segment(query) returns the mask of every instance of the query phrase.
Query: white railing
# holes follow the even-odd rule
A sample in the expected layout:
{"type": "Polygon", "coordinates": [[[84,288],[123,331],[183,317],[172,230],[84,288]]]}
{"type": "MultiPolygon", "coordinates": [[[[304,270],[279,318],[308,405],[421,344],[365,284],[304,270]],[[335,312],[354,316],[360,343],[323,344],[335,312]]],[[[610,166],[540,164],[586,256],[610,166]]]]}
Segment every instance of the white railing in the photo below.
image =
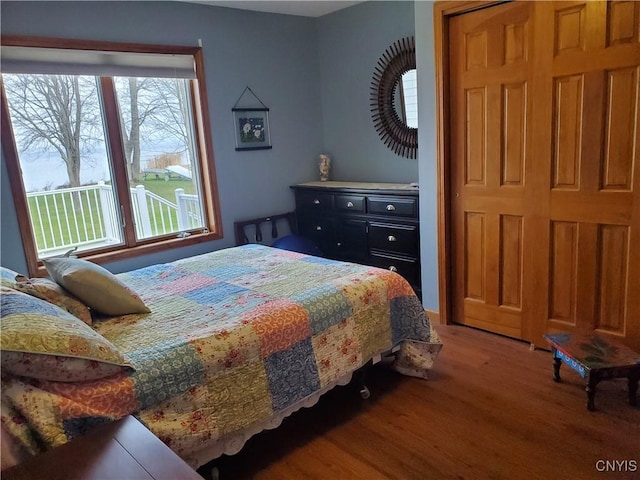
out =
{"type": "Polygon", "coordinates": [[[179,230],[183,231],[202,227],[203,225],[201,214],[199,197],[196,195],[184,193],[184,189],[179,188],[175,190],[178,221],[179,230]]]}
{"type": "Polygon", "coordinates": [[[110,226],[117,225],[117,216],[113,199],[110,188],[106,186],[106,193],[99,185],[69,188],[52,191],[27,193],[27,199],[32,227],[35,236],[38,252],[42,254],[72,246],[80,247],[98,242],[107,243],[119,240],[118,230],[114,231],[110,226]]]}
{"type": "MultiPolygon", "coordinates": [[[[44,256],[76,246],[88,248],[100,245],[118,243],[122,241],[122,230],[112,187],[101,182],[96,185],[28,193],[27,197],[31,221],[39,256],[44,256]]],[[[184,189],[175,189],[176,200],[175,204],[156,194],[145,189],[141,184],[131,189],[131,198],[137,238],[141,239],[203,227],[198,195],[184,194],[184,189]]]]}
{"type": "Polygon", "coordinates": [[[161,234],[180,231],[176,228],[177,224],[177,209],[175,204],[152,192],[147,191],[141,184],[131,189],[131,196],[137,235],[138,238],[149,238],[161,234]]]}

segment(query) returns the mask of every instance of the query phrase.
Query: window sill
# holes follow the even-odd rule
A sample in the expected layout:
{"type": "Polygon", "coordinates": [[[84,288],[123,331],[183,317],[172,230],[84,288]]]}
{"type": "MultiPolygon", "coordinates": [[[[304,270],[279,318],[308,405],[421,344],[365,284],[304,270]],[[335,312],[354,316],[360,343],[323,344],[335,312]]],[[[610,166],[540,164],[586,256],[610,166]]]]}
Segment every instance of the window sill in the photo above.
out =
{"type": "MultiPolygon", "coordinates": [[[[204,234],[196,234],[183,238],[172,238],[165,240],[144,244],[129,248],[120,248],[109,251],[102,251],[98,253],[86,252],[78,252],[78,257],[100,265],[109,263],[138,257],[151,254],[189,246],[211,241],[222,239],[223,235],[219,233],[212,232],[204,234]]],[[[46,276],[48,274],[41,261],[38,261],[38,268],[36,272],[30,272],[30,275],[37,276],[46,276]]]]}

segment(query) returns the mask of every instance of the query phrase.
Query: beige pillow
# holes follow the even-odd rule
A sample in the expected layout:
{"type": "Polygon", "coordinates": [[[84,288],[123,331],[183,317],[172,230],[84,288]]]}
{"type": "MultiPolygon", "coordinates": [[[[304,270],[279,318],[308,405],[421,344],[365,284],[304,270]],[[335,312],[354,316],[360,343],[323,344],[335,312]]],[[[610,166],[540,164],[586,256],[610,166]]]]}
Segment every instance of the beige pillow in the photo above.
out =
{"type": "Polygon", "coordinates": [[[135,313],[147,313],[151,312],[138,295],[119,280],[114,275],[104,268],[88,261],[75,258],[49,258],[42,261],[53,280],[74,295],[93,310],[108,315],[114,316],[135,313]]]}

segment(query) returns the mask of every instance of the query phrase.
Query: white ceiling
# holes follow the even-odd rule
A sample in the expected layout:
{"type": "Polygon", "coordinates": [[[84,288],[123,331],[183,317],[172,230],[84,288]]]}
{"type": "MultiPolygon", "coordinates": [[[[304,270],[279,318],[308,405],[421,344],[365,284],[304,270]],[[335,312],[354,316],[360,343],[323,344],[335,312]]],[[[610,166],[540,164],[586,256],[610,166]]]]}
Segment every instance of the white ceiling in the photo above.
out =
{"type": "Polygon", "coordinates": [[[221,1],[209,0],[178,0],[191,3],[195,3],[256,11],[312,17],[319,17],[327,14],[363,2],[361,1],[326,1],[304,0],[300,1],[288,0],[279,1],[257,0],[225,0],[221,1]]]}

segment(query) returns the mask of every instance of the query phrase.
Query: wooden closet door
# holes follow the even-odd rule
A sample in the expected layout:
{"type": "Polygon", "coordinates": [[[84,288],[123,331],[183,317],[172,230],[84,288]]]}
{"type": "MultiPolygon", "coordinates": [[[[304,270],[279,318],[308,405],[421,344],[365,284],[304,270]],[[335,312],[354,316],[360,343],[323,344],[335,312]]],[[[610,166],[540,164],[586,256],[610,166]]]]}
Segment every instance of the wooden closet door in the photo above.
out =
{"type": "Polygon", "coordinates": [[[533,129],[528,118],[534,100],[530,83],[533,39],[531,18],[533,3],[524,2],[499,5],[452,18],[450,24],[450,126],[452,243],[454,272],[452,276],[454,321],[523,339],[523,311],[527,311],[526,293],[531,287],[524,272],[529,270],[526,252],[531,248],[528,220],[530,205],[528,178],[533,129]]]}
{"type": "Polygon", "coordinates": [[[622,338],[629,346],[640,349],[640,170],[639,160],[640,1],[515,2],[459,15],[450,19],[450,192],[453,310],[453,321],[546,345],[541,336],[547,332],[586,330],[622,338]]]}
{"type": "Polygon", "coordinates": [[[545,106],[537,119],[548,129],[535,150],[536,158],[549,160],[538,165],[537,178],[544,180],[536,188],[541,199],[539,214],[545,221],[535,256],[539,258],[536,274],[547,283],[547,299],[542,294],[537,314],[545,321],[534,324],[533,338],[538,338],[545,332],[588,330],[623,338],[630,346],[640,348],[640,185],[638,110],[640,49],[640,3],[631,1],[542,2],[536,6],[537,27],[540,31],[536,48],[536,70],[543,85],[536,101],[545,106]]]}

